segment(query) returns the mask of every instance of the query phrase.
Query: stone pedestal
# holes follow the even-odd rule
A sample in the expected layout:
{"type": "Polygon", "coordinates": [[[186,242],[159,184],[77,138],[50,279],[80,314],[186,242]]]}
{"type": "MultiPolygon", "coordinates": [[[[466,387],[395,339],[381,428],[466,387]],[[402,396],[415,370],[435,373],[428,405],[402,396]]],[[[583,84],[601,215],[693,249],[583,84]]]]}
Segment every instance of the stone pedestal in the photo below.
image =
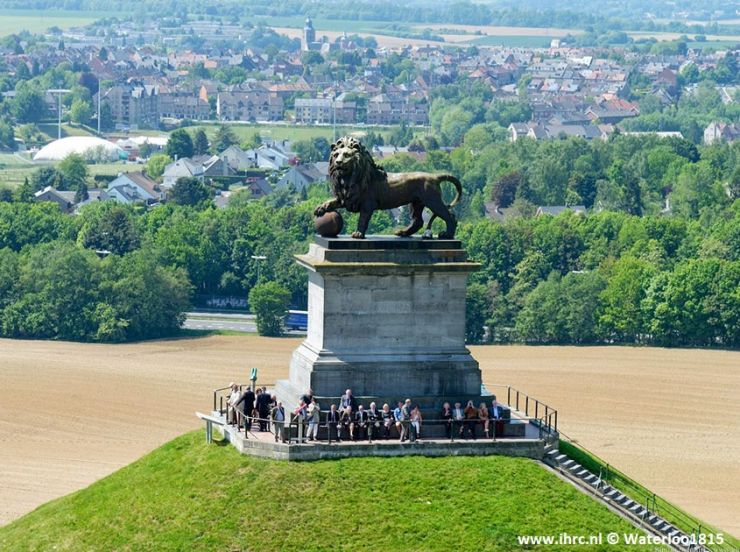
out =
{"type": "Polygon", "coordinates": [[[294,351],[290,367],[290,379],[278,382],[276,389],[279,398],[289,407],[296,404],[300,395],[311,387],[325,409],[349,388],[367,406],[373,399],[380,405],[408,397],[425,409],[438,409],[442,402],[477,398],[481,393],[481,377],[478,365],[465,346],[465,298],[467,277],[480,266],[469,261],[458,240],[424,240],[417,238],[371,237],[362,240],[341,237],[332,239],[316,237],[307,254],[296,256],[298,263],[307,269],[309,278],[308,325],[307,339],[294,351]]]}

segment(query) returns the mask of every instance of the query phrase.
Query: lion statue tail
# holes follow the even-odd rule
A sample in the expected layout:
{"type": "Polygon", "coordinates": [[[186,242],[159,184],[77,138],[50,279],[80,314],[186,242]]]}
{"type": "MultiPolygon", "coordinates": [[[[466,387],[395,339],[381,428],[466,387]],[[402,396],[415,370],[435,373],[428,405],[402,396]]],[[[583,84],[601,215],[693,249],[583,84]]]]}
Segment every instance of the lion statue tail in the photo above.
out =
{"type": "MultiPolygon", "coordinates": [[[[454,207],[459,201],[462,195],[462,187],[461,183],[458,178],[452,175],[448,174],[437,175],[438,183],[445,182],[451,182],[455,186],[456,190],[456,195],[451,202],[447,205],[448,209],[454,207]]],[[[431,231],[432,224],[437,217],[437,214],[433,213],[430,219],[427,224],[427,232],[431,231]]]]}

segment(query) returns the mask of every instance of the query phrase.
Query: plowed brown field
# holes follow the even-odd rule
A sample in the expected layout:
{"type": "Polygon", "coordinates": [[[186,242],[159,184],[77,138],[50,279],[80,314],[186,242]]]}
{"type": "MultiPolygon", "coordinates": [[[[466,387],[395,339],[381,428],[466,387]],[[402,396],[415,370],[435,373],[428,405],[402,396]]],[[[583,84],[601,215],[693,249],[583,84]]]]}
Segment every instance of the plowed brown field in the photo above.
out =
{"type": "MultiPolygon", "coordinates": [[[[78,489],[110,473],[179,434],[199,426],[193,412],[210,410],[211,390],[235,380],[246,382],[250,367],[259,367],[260,381],[269,383],[286,376],[291,353],[299,339],[269,339],[252,336],[218,336],[120,345],[97,345],[57,342],[0,340],[0,524],[6,523],[46,501],[78,489]]],[[[482,369],[486,383],[508,383],[558,408],[561,430],[661,495],[703,519],[735,534],[740,534],[740,378],[740,352],[644,348],[487,346],[471,348],[482,369]]]]}

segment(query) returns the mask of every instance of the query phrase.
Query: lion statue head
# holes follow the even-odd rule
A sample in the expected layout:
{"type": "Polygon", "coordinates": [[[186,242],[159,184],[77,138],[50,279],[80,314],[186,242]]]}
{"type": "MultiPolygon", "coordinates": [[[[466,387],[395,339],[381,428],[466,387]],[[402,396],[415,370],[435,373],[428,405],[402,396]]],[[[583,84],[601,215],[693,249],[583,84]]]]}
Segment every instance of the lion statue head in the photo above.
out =
{"type": "Polygon", "coordinates": [[[376,164],[371,155],[361,142],[353,137],[346,136],[337,140],[331,147],[331,152],[329,162],[329,174],[334,195],[341,203],[343,207],[352,212],[359,212],[360,204],[368,189],[379,179],[386,179],[386,172],[376,164]]]}

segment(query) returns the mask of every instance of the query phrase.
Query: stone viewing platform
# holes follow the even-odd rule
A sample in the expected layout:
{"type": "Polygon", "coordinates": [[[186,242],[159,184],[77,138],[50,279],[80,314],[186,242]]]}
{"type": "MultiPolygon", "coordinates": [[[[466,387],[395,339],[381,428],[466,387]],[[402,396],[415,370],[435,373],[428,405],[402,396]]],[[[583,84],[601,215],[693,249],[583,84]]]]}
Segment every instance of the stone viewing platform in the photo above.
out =
{"type": "Polygon", "coordinates": [[[370,456],[387,457],[410,456],[453,456],[460,455],[477,456],[500,455],[531,458],[535,460],[544,459],[546,439],[539,439],[538,430],[533,427],[529,428],[530,436],[522,438],[461,440],[452,441],[442,438],[423,439],[413,442],[400,443],[398,439],[366,441],[346,441],[329,443],[325,441],[299,443],[295,442],[283,443],[276,443],[271,432],[250,431],[247,439],[243,430],[237,432],[236,427],[225,425],[222,432],[225,438],[241,453],[275,460],[306,461],[370,456]]]}

